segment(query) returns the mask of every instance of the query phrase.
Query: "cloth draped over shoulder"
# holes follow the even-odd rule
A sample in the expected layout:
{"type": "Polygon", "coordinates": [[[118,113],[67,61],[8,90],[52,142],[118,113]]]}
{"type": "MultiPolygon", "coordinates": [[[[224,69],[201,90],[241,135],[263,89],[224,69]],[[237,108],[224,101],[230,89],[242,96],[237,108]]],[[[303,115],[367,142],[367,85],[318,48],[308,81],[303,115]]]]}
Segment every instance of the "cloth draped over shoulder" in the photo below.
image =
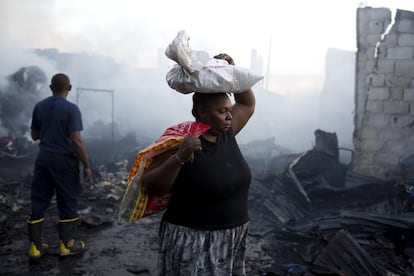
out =
{"type": "Polygon", "coordinates": [[[136,157],[128,175],[126,187],[121,203],[119,213],[119,218],[132,222],[152,214],[157,213],[165,209],[169,203],[170,193],[163,196],[156,196],[148,194],[148,188],[142,184],[142,177],[144,172],[151,164],[154,157],[164,152],[178,148],[185,136],[190,135],[199,136],[210,128],[210,126],[203,123],[191,121],[180,123],[166,129],[159,139],[154,142],[137,153],[136,157]]]}

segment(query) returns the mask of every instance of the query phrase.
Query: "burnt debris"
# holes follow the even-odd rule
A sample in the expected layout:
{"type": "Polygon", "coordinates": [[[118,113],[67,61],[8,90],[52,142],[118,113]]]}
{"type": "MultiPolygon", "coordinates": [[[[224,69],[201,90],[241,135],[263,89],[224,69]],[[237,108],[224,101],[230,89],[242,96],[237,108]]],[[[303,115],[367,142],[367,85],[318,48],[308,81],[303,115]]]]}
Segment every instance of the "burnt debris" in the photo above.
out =
{"type": "MultiPolygon", "coordinates": [[[[397,179],[386,181],[354,173],[351,167],[352,161],[344,163],[342,153],[352,154],[352,150],[340,148],[336,134],[317,129],[315,133],[315,147],[305,152],[292,152],[275,144],[273,138],[253,142],[240,146],[252,170],[253,178],[249,199],[251,221],[247,259],[248,275],[410,275],[414,273],[412,262],[414,255],[413,231],[414,223],[412,217],[414,197],[414,159],[411,154],[401,164],[404,174],[397,179]]],[[[46,79],[42,71],[35,67],[25,67],[9,77],[9,85],[1,89],[0,132],[0,255],[8,259],[1,271],[5,273],[23,275],[42,272],[51,275],[58,275],[62,271],[70,271],[77,275],[105,270],[110,272],[143,271],[148,274],[156,268],[157,229],[160,216],[155,215],[133,224],[123,224],[116,221],[118,208],[125,188],[127,176],[136,154],[149,142],[138,139],[132,132],[122,137],[117,131],[115,142],[110,135],[105,135],[115,126],[96,122],[84,139],[96,178],[85,184],[79,207],[80,234],[86,236],[91,248],[74,267],[72,262],[56,267],[56,259],[49,257],[41,267],[27,270],[25,256],[26,240],[25,219],[30,210],[30,185],[37,145],[27,139],[32,106],[42,95],[46,79]],[[138,255],[147,261],[145,265],[137,266],[136,259],[138,255]]],[[[52,253],[57,244],[55,235],[56,201],[52,201],[45,227],[45,238],[51,245],[52,253]]]]}

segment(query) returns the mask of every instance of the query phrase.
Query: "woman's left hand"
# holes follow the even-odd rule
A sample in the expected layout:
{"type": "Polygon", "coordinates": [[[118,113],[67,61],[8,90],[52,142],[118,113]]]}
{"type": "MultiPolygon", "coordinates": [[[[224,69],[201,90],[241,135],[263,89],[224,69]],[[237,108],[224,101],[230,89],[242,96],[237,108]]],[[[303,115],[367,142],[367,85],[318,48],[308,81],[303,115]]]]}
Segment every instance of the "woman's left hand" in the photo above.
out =
{"type": "Polygon", "coordinates": [[[196,136],[190,135],[184,138],[182,143],[181,143],[179,148],[177,152],[176,151],[177,156],[182,162],[186,162],[193,159],[194,157],[194,153],[197,152],[201,152],[202,148],[200,139],[196,136]]]}

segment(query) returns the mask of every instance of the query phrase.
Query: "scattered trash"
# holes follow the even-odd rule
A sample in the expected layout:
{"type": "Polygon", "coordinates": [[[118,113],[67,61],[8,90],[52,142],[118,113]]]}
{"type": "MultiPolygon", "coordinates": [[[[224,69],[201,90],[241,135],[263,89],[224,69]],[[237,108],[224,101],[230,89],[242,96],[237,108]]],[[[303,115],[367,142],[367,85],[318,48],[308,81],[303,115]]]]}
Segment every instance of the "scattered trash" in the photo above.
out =
{"type": "Polygon", "coordinates": [[[100,216],[96,215],[93,215],[89,214],[91,215],[81,216],[81,218],[82,222],[88,225],[93,226],[98,226],[102,224],[103,222],[102,218],[100,216]]]}
{"type": "MultiPolygon", "coordinates": [[[[414,222],[412,214],[414,210],[412,191],[412,176],[405,175],[394,181],[384,181],[351,173],[347,164],[342,164],[338,158],[334,135],[318,130],[315,134],[318,140],[315,147],[305,153],[293,153],[280,148],[268,141],[260,141],[248,147],[241,147],[251,167],[253,176],[249,201],[251,222],[246,259],[246,269],[254,275],[311,275],[315,273],[328,273],[352,275],[374,275],[384,273],[399,275],[413,275],[414,245],[414,222]]],[[[74,269],[69,265],[61,264],[57,273],[70,269],[75,274],[90,272],[92,266],[103,271],[122,271],[135,274],[152,274],[152,269],[156,269],[157,238],[160,216],[145,218],[134,224],[115,223],[129,168],[125,161],[117,161],[109,172],[107,166],[95,165],[99,177],[81,194],[78,213],[80,218],[79,234],[86,237],[87,246],[93,248],[74,269]],[[124,262],[136,261],[137,256],[147,264],[143,266],[125,267],[124,262]]],[[[0,199],[0,255],[9,256],[5,271],[11,274],[21,274],[24,261],[16,255],[15,240],[23,244],[27,238],[25,218],[30,211],[30,178],[2,179],[0,199]]],[[[45,221],[44,236],[52,246],[56,239],[56,200],[52,200],[50,211],[45,221]]],[[[32,169],[28,159],[13,159],[20,173],[32,169]]],[[[47,267],[56,268],[55,259],[45,259],[47,267]]]]}
{"type": "Polygon", "coordinates": [[[92,209],[91,205],[90,207],[89,205],[88,207],[77,211],[77,214],[80,215],[85,215],[90,213],[92,209]]]}

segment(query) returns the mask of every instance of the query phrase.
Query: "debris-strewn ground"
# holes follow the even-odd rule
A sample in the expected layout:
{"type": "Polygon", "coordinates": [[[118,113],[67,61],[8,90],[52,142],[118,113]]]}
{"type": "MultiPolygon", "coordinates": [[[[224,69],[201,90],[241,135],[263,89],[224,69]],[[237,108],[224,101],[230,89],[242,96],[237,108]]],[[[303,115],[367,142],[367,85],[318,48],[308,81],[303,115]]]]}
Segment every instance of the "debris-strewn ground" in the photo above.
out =
{"type": "MultiPolygon", "coordinates": [[[[29,181],[22,183],[1,183],[0,210],[2,224],[0,246],[0,275],[137,275],[155,275],[157,266],[158,230],[161,214],[157,214],[132,223],[121,222],[117,220],[117,211],[125,183],[126,170],[121,170],[117,175],[110,174],[104,175],[103,179],[95,184],[85,187],[80,203],[79,212],[81,219],[78,229],[78,236],[86,241],[88,249],[82,256],[60,260],[57,254],[58,239],[57,228],[57,206],[53,200],[44,225],[44,238],[49,246],[49,254],[37,265],[29,265],[27,254],[27,233],[26,218],[30,212],[29,189],[29,181]]],[[[271,233],[278,223],[267,209],[262,209],[260,205],[254,206],[256,196],[253,190],[251,198],[251,214],[252,218],[247,257],[247,267],[249,275],[257,275],[273,262],[278,250],[277,241],[271,239],[271,233]]],[[[288,252],[281,253],[288,258],[288,252]]]]}
{"type": "MultiPolygon", "coordinates": [[[[400,179],[385,181],[355,174],[339,161],[336,136],[316,130],[315,136],[329,138],[317,140],[314,148],[302,154],[284,153],[266,141],[242,148],[253,175],[249,196],[250,227],[246,260],[248,275],[268,276],[273,275],[345,275],[349,276],[370,275],[414,275],[414,155],[407,160],[405,172],[400,179]]],[[[156,275],[157,264],[158,230],[161,214],[156,214],[133,223],[120,222],[117,218],[119,205],[124,191],[129,166],[127,161],[112,162],[110,166],[96,166],[94,181],[86,183],[79,205],[80,222],[77,235],[86,241],[88,249],[82,256],[61,260],[57,254],[58,237],[57,230],[57,204],[52,201],[44,226],[44,237],[49,246],[50,253],[37,265],[29,265],[26,252],[28,247],[26,219],[30,211],[30,185],[33,160],[0,158],[0,182],[0,275],[156,275]],[[14,175],[21,176],[17,179],[10,178],[14,175]]]]}

